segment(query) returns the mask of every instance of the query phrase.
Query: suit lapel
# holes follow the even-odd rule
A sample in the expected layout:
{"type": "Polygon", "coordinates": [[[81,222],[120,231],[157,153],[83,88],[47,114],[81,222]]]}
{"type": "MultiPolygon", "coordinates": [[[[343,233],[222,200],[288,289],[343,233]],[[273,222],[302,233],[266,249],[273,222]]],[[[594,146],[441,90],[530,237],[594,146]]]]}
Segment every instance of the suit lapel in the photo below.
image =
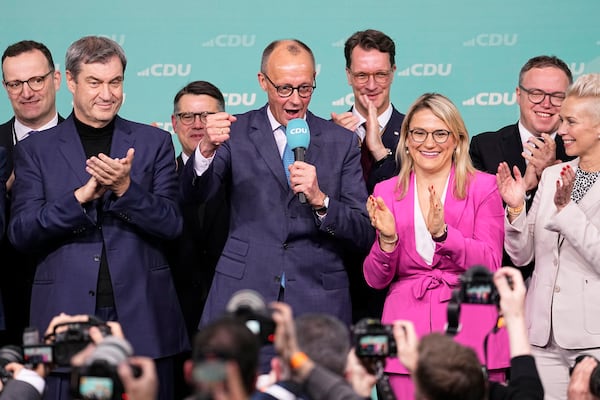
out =
{"type": "Polygon", "coordinates": [[[521,154],[523,150],[523,146],[521,142],[518,124],[515,124],[512,129],[508,132],[503,133],[503,136],[501,142],[503,158],[510,166],[515,165],[519,168],[521,174],[525,174],[526,162],[521,154]]]}
{"type": "Polygon", "coordinates": [[[382,141],[385,147],[389,148],[395,153],[397,145],[398,144],[401,126],[403,120],[403,116],[393,107],[392,112],[390,119],[387,124],[382,135],[382,141]]]}
{"type": "MultiPolygon", "coordinates": [[[[600,177],[582,198],[578,205],[589,217],[591,215],[587,214],[600,203],[600,177]]],[[[579,160],[578,158],[569,162],[569,163],[574,171],[578,168],[579,160]]]]}
{"type": "Polygon", "coordinates": [[[321,159],[320,153],[321,153],[323,146],[323,138],[321,128],[321,124],[319,124],[312,113],[307,112],[307,123],[309,127],[310,133],[310,143],[305,155],[305,161],[310,164],[315,165],[319,159],[321,159]]]}
{"type": "Polygon", "coordinates": [[[62,154],[67,164],[78,178],[81,185],[85,184],[90,179],[90,175],[85,171],[86,162],[85,153],[72,116],[71,116],[60,125],[58,138],[59,144],[59,150],[62,154]]]}
{"type": "MultiPolygon", "coordinates": [[[[446,192],[446,196],[444,202],[444,219],[447,224],[454,227],[459,227],[464,214],[465,213],[468,196],[461,200],[456,198],[454,194],[455,178],[455,167],[452,166],[448,182],[448,186],[446,192]]],[[[433,266],[437,263],[441,257],[439,253],[434,253],[433,266]]]]}
{"type": "Polygon", "coordinates": [[[259,155],[265,162],[280,185],[283,190],[289,190],[289,185],[285,173],[282,162],[273,133],[272,129],[267,116],[266,107],[263,107],[258,114],[255,115],[250,123],[249,139],[254,145],[259,155]]]}
{"type": "Polygon", "coordinates": [[[393,213],[396,219],[402,218],[405,222],[400,225],[396,224],[397,228],[399,228],[398,235],[403,238],[402,243],[404,249],[404,253],[408,255],[414,262],[417,265],[427,266],[425,262],[416,250],[415,227],[415,217],[416,207],[420,207],[415,201],[415,178],[414,173],[411,173],[410,182],[407,189],[407,193],[401,201],[396,201],[395,199],[398,193],[394,192],[393,209],[394,207],[393,213]]]}
{"type": "MultiPolygon", "coordinates": [[[[134,147],[135,141],[132,134],[131,130],[124,120],[117,116],[115,120],[115,126],[111,146],[111,158],[124,158],[127,154],[128,149],[134,147]]],[[[135,156],[132,165],[132,169],[134,168],[135,162],[135,156]]],[[[137,155],[140,157],[143,155],[137,155]]]]}

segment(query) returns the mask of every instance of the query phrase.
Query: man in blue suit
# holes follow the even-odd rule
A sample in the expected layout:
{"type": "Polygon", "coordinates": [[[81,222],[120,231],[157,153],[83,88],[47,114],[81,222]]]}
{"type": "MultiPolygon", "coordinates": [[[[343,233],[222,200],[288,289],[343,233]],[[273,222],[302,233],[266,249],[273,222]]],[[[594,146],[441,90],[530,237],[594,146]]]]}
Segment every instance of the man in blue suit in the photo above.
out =
{"type": "Polygon", "coordinates": [[[137,354],[156,358],[161,385],[161,398],[172,398],[170,357],[189,347],[184,323],[163,249],[165,240],[175,238],[182,230],[182,219],[178,204],[178,192],[174,149],[170,135],[163,130],[122,119],[117,115],[123,100],[123,84],[126,58],[122,49],[115,41],[102,37],[87,36],[74,42],[67,51],[65,65],[67,85],[73,96],[73,113],[61,124],[38,135],[32,135],[15,147],[15,182],[13,188],[12,214],[8,234],[17,249],[33,253],[38,259],[32,294],[31,324],[43,332],[53,316],[63,312],[70,314],[94,314],[102,319],[119,321],[137,354]]]}
{"type": "Polygon", "coordinates": [[[348,278],[341,256],[349,249],[369,249],[375,237],[365,207],[367,194],[362,174],[358,141],[344,129],[309,112],[308,107],[315,85],[315,63],[312,51],[299,40],[280,40],[272,43],[264,49],[258,81],[268,97],[268,105],[235,117],[223,112],[207,116],[206,134],[186,165],[182,187],[185,199],[202,199],[212,196],[221,185],[226,185],[230,192],[231,218],[229,235],[218,264],[201,320],[201,325],[221,315],[233,293],[241,289],[257,290],[267,302],[279,299],[291,305],[296,315],[311,312],[331,313],[348,324],[352,320],[348,278]],[[304,161],[295,161],[289,168],[289,183],[281,159],[287,142],[285,130],[289,120],[304,117],[310,130],[310,142],[304,161]],[[300,202],[298,193],[305,194],[306,204],[300,202]]]}
{"type": "MultiPolygon", "coordinates": [[[[7,150],[7,167],[0,178],[6,182],[7,200],[6,208],[10,211],[11,188],[14,180],[13,167],[13,150],[17,143],[29,136],[32,131],[40,132],[55,126],[65,120],[56,109],[56,96],[61,84],[61,73],[56,67],[51,53],[47,46],[42,43],[30,40],[22,40],[8,46],[2,55],[2,71],[3,83],[14,114],[9,120],[0,125],[0,145],[7,150]]],[[[3,259],[2,265],[3,269],[0,285],[5,311],[6,330],[0,330],[0,345],[13,344],[21,344],[23,332],[28,324],[32,282],[35,270],[34,260],[26,253],[19,252],[5,236],[0,242],[0,253],[3,259]]],[[[6,213],[6,221],[10,220],[10,214],[6,213]]]]}
{"type": "MultiPolygon", "coordinates": [[[[361,162],[368,193],[372,194],[375,185],[398,174],[399,166],[396,162],[396,150],[400,137],[399,133],[404,117],[393,105],[390,98],[391,88],[396,70],[395,57],[395,43],[389,36],[378,30],[368,29],[355,32],[346,41],[344,47],[347,80],[353,91],[355,103],[349,111],[339,114],[331,113],[333,121],[355,133],[360,138],[361,162]]],[[[365,317],[380,319],[385,298],[387,289],[374,289],[367,285],[362,272],[362,265],[367,253],[351,253],[346,255],[349,269],[354,323],[365,317]]]]}

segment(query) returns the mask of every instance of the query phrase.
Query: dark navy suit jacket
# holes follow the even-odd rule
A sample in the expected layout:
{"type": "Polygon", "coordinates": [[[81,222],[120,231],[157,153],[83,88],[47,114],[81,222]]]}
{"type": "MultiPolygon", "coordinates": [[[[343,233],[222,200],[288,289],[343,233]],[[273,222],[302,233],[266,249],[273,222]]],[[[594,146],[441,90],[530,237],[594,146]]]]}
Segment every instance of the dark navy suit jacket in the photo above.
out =
{"type": "MultiPolygon", "coordinates": [[[[0,333],[0,345],[21,343],[23,331],[28,324],[32,282],[35,268],[35,264],[29,255],[18,251],[10,242],[6,236],[0,240],[0,253],[2,257],[2,279],[0,279],[0,286],[5,309],[6,330],[0,333]]],[[[0,180],[7,181],[13,170],[14,128],[15,116],[0,126],[0,147],[4,147],[7,152],[7,167],[0,176],[0,180]]],[[[7,224],[10,217],[10,191],[6,195],[6,209],[5,220],[7,224]]],[[[59,113],[58,124],[65,120],[59,113]]]]}
{"type": "Polygon", "coordinates": [[[392,106],[392,114],[382,134],[382,141],[385,147],[390,149],[392,151],[392,155],[386,158],[378,165],[374,165],[366,181],[368,193],[371,194],[376,184],[392,177],[398,174],[399,168],[396,163],[396,151],[400,136],[400,131],[402,123],[404,119],[404,114],[400,113],[396,108],[392,106]]]}
{"type": "Polygon", "coordinates": [[[102,250],[104,245],[113,288],[116,310],[125,334],[132,344],[136,354],[158,358],[175,354],[187,349],[187,337],[170,270],[163,251],[164,241],[178,236],[182,228],[182,219],[178,203],[178,189],[174,149],[170,135],[163,130],[116,117],[110,157],[125,157],[128,148],[136,148],[131,170],[131,186],[120,199],[109,191],[104,195],[102,219],[98,219],[97,201],[80,206],[73,193],[91,178],[85,170],[86,156],[72,116],[57,126],[38,135],[32,135],[15,146],[15,181],[12,191],[13,199],[8,234],[16,248],[36,255],[38,263],[32,291],[31,324],[43,332],[52,318],[62,312],[69,314],[94,314],[96,301],[95,294],[102,250]]]}
{"type": "Polygon", "coordinates": [[[330,197],[328,213],[320,222],[308,203],[302,205],[289,187],[265,107],[238,116],[231,128],[230,139],[219,147],[209,168],[199,177],[195,176],[193,157],[185,165],[182,188],[185,199],[198,199],[202,201],[214,194],[222,183],[227,185],[231,198],[231,218],[229,236],[218,264],[201,322],[203,324],[221,315],[232,295],[240,289],[253,289],[259,292],[267,302],[277,300],[280,290],[281,275],[285,273],[284,301],[291,305],[296,315],[311,312],[325,312],[333,315],[350,324],[351,316],[348,276],[341,258],[346,248],[369,249],[375,237],[365,207],[367,196],[360,163],[360,152],[355,138],[344,129],[309,112],[306,119],[310,130],[310,143],[305,156],[306,162],[316,167],[319,188],[330,197]]]}

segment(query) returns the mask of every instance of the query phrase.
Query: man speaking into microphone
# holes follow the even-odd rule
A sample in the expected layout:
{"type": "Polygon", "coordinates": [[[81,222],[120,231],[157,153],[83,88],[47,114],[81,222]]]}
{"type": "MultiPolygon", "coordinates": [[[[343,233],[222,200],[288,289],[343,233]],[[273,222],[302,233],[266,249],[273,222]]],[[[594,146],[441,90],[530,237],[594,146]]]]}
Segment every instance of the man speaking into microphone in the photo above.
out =
{"type": "Polygon", "coordinates": [[[207,116],[207,132],[185,168],[182,190],[185,200],[205,200],[215,193],[220,185],[226,185],[230,196],[231,216],[229,236],[219,261],[200,324],[204,325],[222,314],[230,297],[239,289],[252,289],[260,293],[267,302],[278,300],[288,302],[297,316],[309,312],[323,312],[332,314],[346,322],[351,323],[351,308],[348,277],[341,257],[347,247],[369,250],[375,238],[365,207],[367,196],[360,163],[360,152],[356,138],[344,129],[307,111],[316,84],[315,62],[312,51],[299,40],[280,40],[269,44],[263,52],[258,81],[268,97],[268,104],[259,109],[235,116],[222,112],[207,116]],[[286,127],[294,119],[303,119],[310,141],[302,161],[297,159],[287,169],[283,160],[287,146],[286,127]],[[300,200],[300,192],[306,198],[305,205],[300,200]]]}

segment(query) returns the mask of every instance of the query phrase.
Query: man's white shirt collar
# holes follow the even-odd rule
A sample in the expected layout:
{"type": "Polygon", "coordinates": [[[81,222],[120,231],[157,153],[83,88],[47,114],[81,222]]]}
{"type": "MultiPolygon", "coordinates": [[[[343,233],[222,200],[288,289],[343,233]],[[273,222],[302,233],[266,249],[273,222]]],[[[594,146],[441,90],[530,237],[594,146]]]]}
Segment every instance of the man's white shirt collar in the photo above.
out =
{"type": "Polygon", "coordinates": [[[22,124],[19,120],[15,118],[14,125],[14,132],[16,136],[16,141],[20,141],[28,137],[31,131],[42,131],[53,127],[58,124],[58,114],[57,113],[49,122],[37,129],[33,129],[22,124]]]}

